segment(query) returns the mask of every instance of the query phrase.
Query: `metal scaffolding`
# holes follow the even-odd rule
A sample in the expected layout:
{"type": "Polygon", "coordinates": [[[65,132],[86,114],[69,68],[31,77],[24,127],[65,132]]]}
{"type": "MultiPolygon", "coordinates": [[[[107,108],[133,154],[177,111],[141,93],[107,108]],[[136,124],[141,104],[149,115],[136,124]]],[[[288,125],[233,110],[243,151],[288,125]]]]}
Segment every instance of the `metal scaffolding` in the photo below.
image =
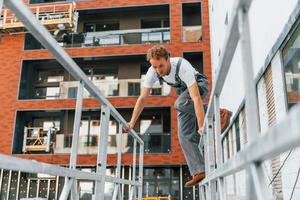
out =
{"type": "MultiPolygon", "coordinates": [[[[248,12],[253,0],[236,0],[233,7],[231,18],[229,21],[228,31],[225,37],[225,44],[222,49],[223,55],[221,55],[217,73],[215,78],[210,100],[205,119],[205,146],[204,144],[206,178],[199,184],[200,198],[211,200],[219,199],[224,200],[226,197],[224,177],[246,169],[246,198],[250,200],[256,199],[261,200],[271,199],[272,197],[268,190],[263,169],[262,168],[262,162],[279,155],[293,148],[300,146],[300,126],[299,122],[300,116],[300,106],[295,106],[284,120],[267,131],[268,134],[260,134],[259,125],[257,96],[253,74],[253,69],[249,25],[248,12]],[[224,163],[222,148],[222,141],[226,135],[221,135],[220,125],[219,102],[219,98],[239,41],[242,49],[244,88],[245,86],[245,102],[248,143],[246,147],[229,160],[224,163]],[[288,129],[289,131],[289,137],[283,134],[281,134],[288,129]]],[[[223,133],[228,135],[228,132],[223,133]]]]}
{"type": "Polygon", "coordinates": [[[132,130],[128,133],[134,138],[133,155],[133,173],[129,180],[121,179],[121,162],[122,146],[121,142],[118,143],[117,164],[116,168],[117,170],[116,177],[106,176],[107,158],[108,132],[110,115],[119,123],[119,130],[118,135],[119,141],[122,141],[122,127],[128,128],[128,124],[94,84],[88,78],[85,74],[74,61],[57,42],[30,10],[21,0],[0,0],[0,10],[3,4],[13,12],[16,16],[41,44],[52,53],[54,57],[79,83],[76,102],[75,118],[74,121],[72,145],[69,168],[37,162],[4,155],[0,155],[0,168],[4,169],[20,171],[30,173],[40,173],[58,176],[66,177],[66,179],[63,190],[59,199],[67,199],[71,192],[71,199],[79,199],[77,188],[77,180],[88,180],[95,181],[95,199],[100,200],[104,200],[104,196],[105,182],[115,183],[115,189],[113,199],[123,200],[121,189],[122,185],[126,184],[130,186],[130,199],[135,199],[137,195],[139,200],[142,200],[143,162],[144,143],[141,138],[132,130]],[[101,105],[101,123],[98,154],[97,155],[97,162],[96,173],[90,173],[81,171],[76,169],[78,149],[78,140],[82,109],[83,93],[84,87],[101,105]],[[137,148],[139,148],[138,171],[138,176],[136,175],[137,159],[137,148]]]}

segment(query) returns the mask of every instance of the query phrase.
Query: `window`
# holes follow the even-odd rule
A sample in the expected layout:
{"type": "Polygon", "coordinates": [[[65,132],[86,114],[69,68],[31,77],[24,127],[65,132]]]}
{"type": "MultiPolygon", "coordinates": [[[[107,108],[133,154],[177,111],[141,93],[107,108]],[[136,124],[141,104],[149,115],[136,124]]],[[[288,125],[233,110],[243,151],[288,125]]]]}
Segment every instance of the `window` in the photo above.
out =
{"type": "Polygon", "coordinates": [[[58,87],[37,87],[39,88],[34,88],[34,92],[35,98],[40,99],[58,99],[60,95],[60,88],[58,87]]]}
{"type": "Polygon", "coordinates": [[[102,22],[100,23],[86,23],[84,26],[84,31],[87,32],[93,32],[108,31],[119,30],[119,22],[108,22],[106,23],[102,22]]]}
{"type": "MultiPolygon", "coordinates": [[[[148,114],[142,116],[140,122],[140,134],[142,139],[143,139],[145,147],[145,153],[169,153],[171,150],[171,137],[170,130],[167,130],[167,124],[163,124],[163,114],[154,114],[150,115],[148,114]]],[[[165,116],[167,123],[167,115],[166,118],[165,116]]]]}
{"type": "Polygon", "coordinates": [[[182,6],[182,25],[183,23],[182,32],[182,37],[183,42],[198,42],[202,41],[202,28],[201,9],[201,3],[184,3],[182,6]]]}
{"type": "Polygon", "coordinates": [[[45,83],[55,82],[59,82],[64,80],[63,71],[61,70],[50,70],[52,71],[40,70],[42,71],[38,71],[38,75],[37,79],[39,79],[36,81],[40,82],[45,83]]]}
{"type": "Polygon", "coordinates": [[[294,101],[299,101],[300,99],[296,98],[294,98],[295,94],[295,92],[300,92],[300,40],[300,27],[299,25],[287,43],[282,52],[285,75],[286,86],[288,94],[288,98],[289,102],[294,101]]]}
{"type": "Polygon", "coordinates": [[[180,184],[179,168],[172,168],[159,167],[155,168],[145,168],[144,171],[143,192],[143,196],[152,197],[167,197],[170,195],[172,200],[179,200],[180,194],[180,184]]]}
{"type": "Polygon", "coordinates": [[[129,82],[128,85],[128,96],[138,96],[140,93],[140,83],[133,83],[129,82]]]}
{"type": "Polygon", "coordinates": [[[201,17],[201,3],[184,3],[182,6],[182,17],[183,23],[182,21],[183,26],[200,26],[202,22],[201,17]]]}
{"type": "Polygon", "coordinates": [[[76,98],[77,96],[77,87],[70,87],[68,90],[68,98],[76,98]]]}
{"type": "Polygon", "coordinates": [[[141,27],[142,29],[151,28],[158,28],[169,27],[169,19],[142,19],[141,22],[141,27]]]}

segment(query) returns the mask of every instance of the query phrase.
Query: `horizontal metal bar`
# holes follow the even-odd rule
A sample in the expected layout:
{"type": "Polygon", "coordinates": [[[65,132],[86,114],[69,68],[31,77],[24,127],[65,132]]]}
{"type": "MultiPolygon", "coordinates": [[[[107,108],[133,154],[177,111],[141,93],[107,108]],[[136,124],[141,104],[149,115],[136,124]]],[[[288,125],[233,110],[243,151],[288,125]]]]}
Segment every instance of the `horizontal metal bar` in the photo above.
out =
{"type": "MultiPolygon", "coordinates": [[[[123,124],[124,127],[129,128],[128,124],[118,112],[105,97],[100,91],[86,75],[74,61],[66,52],[57,42],[49,32],[36,18],[24,3],[23,1],[17,0],[5,0],[4,3],[17,17],[25,26],[40,43],[53,54],[54,58],[77,80],[83,82],[85,87],[90,93],[94,97],[102,104],[108,106],[111,111],[112,116],[118,121],[123,124]]],[[[137,139],[140,144],[144,144],[142,140],[132,129],[130,133],[133,137],[137,139]]]]}
{"type": "Polygon", "coordinates": [[[299,121],[300,117],[300,104],[293,107],[284,120],[270,128],[265,134],[260,134],[258,138],[238,153],[230,160],[222,165],[221,167],[214,171],[206,178],[199,185],[204,185],[210,181],[215,180],[221,177],[224,177],[237,172],[246,168],[250,164],[254,162],[261,162],[265,160],[273,158],[278,155],[291,149],[300,146],[300,125],[299,121]],[[288,138],[286,134],[285,134],[288,130],[288,138]]]}
{"type": "MultiPolygon", "coordinates": [[[[40,173],[57,176],[65,177],[74,178],[78,180],[88,180],[97,181],[101,180],[102,175],[95,173],[88,172],[84,172],[79,170],[67,168],[55,165],[43,163],[35,161],[19,158],[0,154],[0,168],[9,170],[26,172],[29,173],[40,173]]],[[[114,183],[118,183],[130,185],[138,186],[142,185],[137,181],[131,181],[106,175],[105,177],[105,181],[108,182],[114,183]]]]}

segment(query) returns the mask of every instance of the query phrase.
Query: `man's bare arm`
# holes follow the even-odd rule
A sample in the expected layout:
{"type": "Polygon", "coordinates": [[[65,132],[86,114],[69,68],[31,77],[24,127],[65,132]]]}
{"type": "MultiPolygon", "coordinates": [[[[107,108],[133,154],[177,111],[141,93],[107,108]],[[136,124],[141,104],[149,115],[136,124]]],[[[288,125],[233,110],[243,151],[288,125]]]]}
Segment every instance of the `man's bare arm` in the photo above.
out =
{"type": "Polygon", "coordinates": [[[198,86],[196,82],[195,83],[191,85],[188,89],[189,92],[194,104],[194,107],[197,119],[198,127],[200,129],[202,129],[204,120],[205,113],[204,112],[203,103],[200,94],[198,86]]]}
{"type": "Polygon", "coordinates": [[[143,110],[146,98],[149,96],[151,89],[152,88],[147,88],[143,87],[141,91],[141,93],[135,105],[131,119],[129,123],[129,129],[125,129],[127,132],[134,127],[137,120],[142,110],[143,110]]]}

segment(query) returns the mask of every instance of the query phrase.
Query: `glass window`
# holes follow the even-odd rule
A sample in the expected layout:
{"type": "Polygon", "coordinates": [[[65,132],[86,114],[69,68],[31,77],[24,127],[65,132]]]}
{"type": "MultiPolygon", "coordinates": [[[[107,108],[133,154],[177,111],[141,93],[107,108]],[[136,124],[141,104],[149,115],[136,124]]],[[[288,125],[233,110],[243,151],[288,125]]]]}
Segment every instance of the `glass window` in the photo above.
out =
{"type": "Polygon", "coordinates": [[[119,23],[117,22],[110,22],[104,23],[105,22],[101,23],[88,23],[84,25],[84,31],[87,32],[95,32],[108,31],[119,30],[119,23]]]}
{"type": "Polygon", "coordinates": [[[41,49],[45,49],[44,48],[40,42],[35,39],[32,35],[33,34],[27,33],[25,35],[25,50],[41,49]]]}
{"type": "Polygon", "coordinates": [[[167,124],[163,124],[162,117],[162,115],[149,115],[147,116],[143,116],[141,120],[140,121],[140,134],[142,139],[143,139],[145,147],[145,153],[169,153],[171,150],[171,135],[168,129],[165,133],[163,125],[167,127],[167,124]]]}
{"type": "Polygon", "coordinates": [[[169,19],[142,19],[141,22],[141,28],[156,28],[169,27],[169,19]]]}
{"type": "Polygon", "coordinates": [[[148,197],[168,197],[170,196],[172,200],[179,200],[180,196],[180,181],[179,168],[176,168],[159,167],[155,168],[145,168],[144,171],[143,192],[143,196],[148,197]]]}
{"type": "Polygon", "coordinates": [[[68,98],[76,98],[77,96],[77,87],[70,87],[68,90],[68,98]]]}
{"type": "Polygon", "coordinates": [[[289,102],[298,101],[300,100],[300,99],[294,98],[293,99],[295,92],[299,93],[300,89],[300,25],[293,34],[292,36],[287,43],[282,52],[285,75],[286,86],[288,94],[288,98],[289,102]]]}
{"type": "Polygon", "coordinates": [[[39,82],[46,83],[55,82],[59,82],[64,80],[63,71],[61,70],[52,70],[50,71],[39,71],[38,74],[37,81],[39,82]]]}
{"type": "Polygon", "coordinates": [[[128,85],[128,96],[138,96],[140,93],[140,83],[136,83],[132,82],[134,83],[129,82],[128,85]]]}
{"type": "Polygon", "coordinates": [[[200,26],[202,22],[201,21],[201,3],[184,3],[182,6],[182,14],[183,26],[200,26]]]}
{"type": "Polygon", "coordinates": [[[60,92],[60,88],[58,87],[43,87],[39,88],[35,88],[34,90],[35,98],[42,99],[55,99],[59,98],[60,92]]]}

